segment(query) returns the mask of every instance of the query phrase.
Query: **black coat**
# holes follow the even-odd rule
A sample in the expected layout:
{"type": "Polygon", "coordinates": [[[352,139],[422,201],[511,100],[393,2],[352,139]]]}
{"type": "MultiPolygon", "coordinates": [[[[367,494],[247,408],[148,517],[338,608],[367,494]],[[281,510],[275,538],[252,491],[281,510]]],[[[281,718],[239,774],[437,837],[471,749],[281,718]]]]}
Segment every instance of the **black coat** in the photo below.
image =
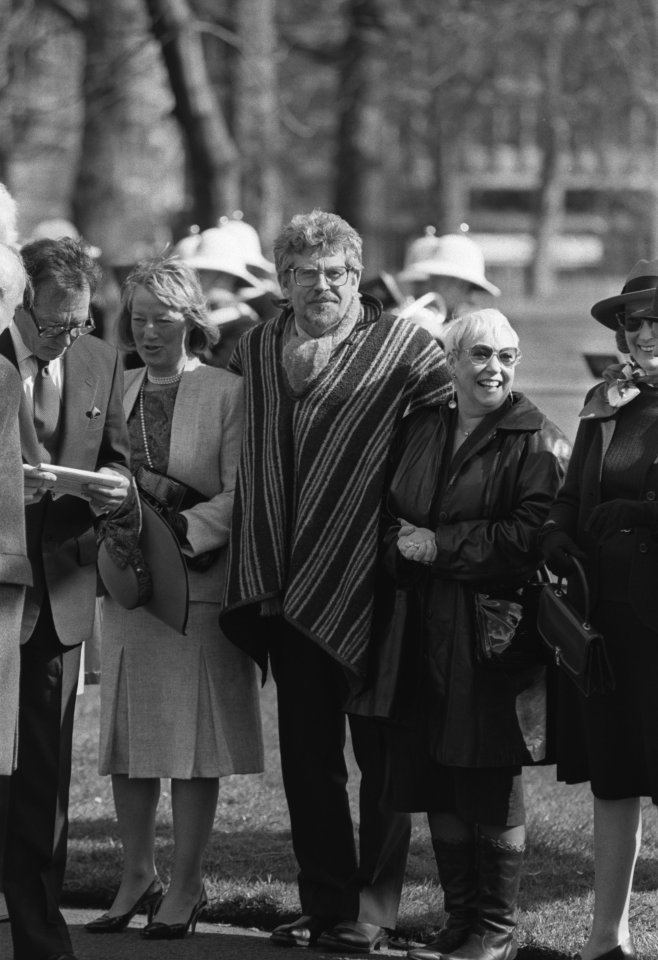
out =
{"type": "MultiPolygon", "coordinates": [[[[542,760],[545,756],[546,726],[545,668],[540,665],[501,672],[484,668],[475,661],[473,590],[495,593],[496,585],[518,585],[528,580],[539,565],[538,532],[564,476],[570,448],[565,436],[524,395],[514,393],[492,426],[490,418],[468,438],[446,468],[445,458],[451,456],[456,412],[446,406],[416,413],[403,422],[393,454],[392,477],[384,524],[382,561],[386,574],[408,593],[408,606],[392,714],[405,717],[424,689],[430,704],[428,717],[432,754],[439,764],[467,767],[505,766],[542,760]],[[435,530],[437,558],[429,568],[403,559],[397,550],[398,517],[435,530]]],[[[379,648],[380,664],[397,657],[395,653],[379,648]]],[[[379,634],[385,645],[392,637],[385,628],[379,634]]],[[[381,598],[393,596],[390,579],[381,598]]]]}

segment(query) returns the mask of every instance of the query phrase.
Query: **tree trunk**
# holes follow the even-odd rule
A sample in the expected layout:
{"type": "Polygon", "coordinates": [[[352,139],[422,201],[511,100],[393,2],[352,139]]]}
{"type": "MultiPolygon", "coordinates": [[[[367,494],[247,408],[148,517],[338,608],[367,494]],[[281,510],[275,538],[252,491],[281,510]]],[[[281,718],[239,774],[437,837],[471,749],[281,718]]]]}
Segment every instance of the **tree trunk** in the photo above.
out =
{"type": "Polygon", "coordinates": [[[283,188],[280,170],[280,136],[277,68],[276,63],[277,41],[274,0],[238,0],[236,7],[236,27],[241,53],[239,60],[235,88],[235,135],[242,162],[242,208],[246,221],[257,228],[265,249],[269,249],[281,226],[283,215],[283,188]]]}
{"type": "Polygon", "coordinates": [[[145,14],[135,7],[135,0],[87,0],[87,17],[82,26],[85,44],[85,59],[81,93],[84,106],[79,165],[72,198],[72,210],[75,224],[89,242],[101,247],[106,264],[119,264],[131,262],[165,245],[170,238],[161,226],[166,211],[163,207],[164,184],[159,193],[142,189],[158,159],[151,140],[155,123],[161,121],[153,104],[160,79],[162,107],[167,105],[164,78],[158,78],[157,50],[152,43],[144,47],[149,35],[145,14]],[[149,85],[146,93],[144,77],[149,85]]]}
{"type": "Polygon", "coordinates": [[[649,214],[649,253],[653,257],[658,249],[658,55],[656,54],[658,38],[658,0],[650,0],[649,7],[651,45],[652,55],[650,63],[650,70],[651,74],[649,83],[645,85],[644,92],[648,100],[650,119],[649,125],[651,141],[653,176],[648,198],[649,214]]]}
{"type": "Polygon", "coordinates": [[[181,127],[187,148],[193,220],[203,229],[215,225],[221,215],[232,212],[240,203],[239,174],[239,159],[236,147],[208,78],[200,35],[195,27],[187,0],[145,0],[151,19],[152,32],[160,44],[175,101],[174,113],[181,127]]]}
{"type": "Polygon", "coordinates": [[[384,104],[386,62],[382,49],[386,34],[380,0],[351,0],[349,7],[349,31],[345,42],[338,95],[339,124],[336,163],[335,211],[350,222],[363,237],[369,272],[384,265],[386,261],[383,237],[388,219],[388,208],[385,170],[386,148],[386,130],[384,104]]]}
{"type": "Polygon", "coordinates": [[[575,22],[573,11],[567,10],[555,19],[547,37],[543,63],[544,85],[543,106],[539,138],[543,154],[536,210],[535,245],[528,275],[528,292],[533,296],[539,297],[552,294],[555,284],[555,266],[551,251],[552,239],[558,236],[563,225],[565,193],[565,177],[569,132],[569,123],[564,113],[563,90],[562,86],[564,43],[575,22]]]}
{"type": "Polygon", "coordinates": [[[460,224],[468,219],[469,200],[466,192],[462,170],[459,132],[455,124],[443,118],[441,107],[441,91],[434,93],[433,113],[434,117],[431,150],[434,167],[434,194],[433,203],[430,208],[433,212],[430,220],[435,226],[439,235],[447,233],[459,233],[460,224]]]}

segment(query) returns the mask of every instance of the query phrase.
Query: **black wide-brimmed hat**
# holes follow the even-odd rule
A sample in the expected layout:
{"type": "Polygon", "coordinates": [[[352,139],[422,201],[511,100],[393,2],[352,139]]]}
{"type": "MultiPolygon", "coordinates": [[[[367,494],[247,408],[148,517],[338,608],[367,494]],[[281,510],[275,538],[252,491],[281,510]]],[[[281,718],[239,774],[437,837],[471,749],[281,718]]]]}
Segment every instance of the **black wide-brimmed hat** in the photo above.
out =
{"type": "Polygon", "coordinates": [[[630,272],[620,295],[606,298],[594,304],[590,311],[592,315],[598,322],[615,331],[618,327],[617,314],[620,308],[626,304],[635,302],[640,303],[645,302],[647,306],[652,302],[658,286],[658,260],[639,260],[630,272]]]}
{"type": "Polygon", "coordinates": [[[131,609],[141,606],[176,632],[185,635],[189,606],[189,585],[186,563],[175,534],[170,526],[145,497],[140,497],[142,523],[139,545],[150,572],[152,580],[152,591],[145,603],[140,596],[138,577],[130,565],[120,568],[110,557],[104,541],[100,545],[98,555],[98,567],[101,578],[110,596],[124,608],[131,609]]]}

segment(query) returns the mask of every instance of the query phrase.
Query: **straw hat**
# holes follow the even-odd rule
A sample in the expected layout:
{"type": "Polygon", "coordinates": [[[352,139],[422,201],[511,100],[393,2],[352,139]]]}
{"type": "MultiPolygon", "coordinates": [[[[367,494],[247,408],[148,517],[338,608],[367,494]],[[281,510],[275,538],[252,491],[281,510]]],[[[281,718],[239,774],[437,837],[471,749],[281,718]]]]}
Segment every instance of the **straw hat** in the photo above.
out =
{"type": "Polygon", "coordinates": [[[647,307],[652,300],[658,286],[658,260],[639,260],[630,272],[622,290],[621,294],[606,298],[594,304],[591,310],[592,316],[603,325],[613,330],[617,330],[618,324],[616,315],[620,307],[628,303],[639,302],[646,302],[647,307]]]}
{"type": "Polygon", "coordinates": [[[426,279],[435,276],[445,276],[462,280],[495,296],[499,296],[501,291],[485,277],[485,263],[483,253],[475,242],[463,234],[449,234],[434,238],[432,254],[424,259],[417,260],[404,271],[407,275],[405,279],[426,279]]]}
{"type": "MultiPolygon", "coordinates": [[[[153,587],[151,597],[142,607],[178,633],[185,634],[189,607],[189,592],[187,566],[176,537],[171,527],[144,497],[140,497],[142,522],[139,545],[151,573],[153,587]]],[[[103,541],[98,550],[98,567],[101,578],[110,596],[125,609],[133,609],[140,605],[137,576],[130,565],[122,569],[111,558],[103,541]]]]}

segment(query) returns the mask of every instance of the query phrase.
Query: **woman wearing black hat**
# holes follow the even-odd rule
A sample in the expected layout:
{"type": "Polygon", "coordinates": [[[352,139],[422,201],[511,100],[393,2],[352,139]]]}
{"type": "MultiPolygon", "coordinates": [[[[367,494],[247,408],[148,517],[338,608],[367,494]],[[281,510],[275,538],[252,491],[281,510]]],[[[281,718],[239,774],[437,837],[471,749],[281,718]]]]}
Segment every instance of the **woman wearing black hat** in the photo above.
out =
{"type": "Polygon", "coordinates": [[[581,951],[582,960],[619,960],[637,957],[629,929],[629,900],[641,833],[640,797],[647,796],[658,804],[658,606],[655,599],[658,568],[658,357],[654,356],[658,342],[656,287],[658,283],[658,261],[640,261],[632,270],[621,294],[598,302],[592,309],[593,318],[615,331],[617,346],[629,359],[604,371],[604,380],[588,393],[566,479],[544,526],[543,549],[550,570],[567,577],[574,572],[572,557],[579,557],[585,565],[592,599],[592,620],[604,633],[616,681],[614,692],[584,698],[570,688],[561,690],[558,748],[558,778],[569,783],[590,782],[594,800],[595,906],[590,937],[581,951]]]}

